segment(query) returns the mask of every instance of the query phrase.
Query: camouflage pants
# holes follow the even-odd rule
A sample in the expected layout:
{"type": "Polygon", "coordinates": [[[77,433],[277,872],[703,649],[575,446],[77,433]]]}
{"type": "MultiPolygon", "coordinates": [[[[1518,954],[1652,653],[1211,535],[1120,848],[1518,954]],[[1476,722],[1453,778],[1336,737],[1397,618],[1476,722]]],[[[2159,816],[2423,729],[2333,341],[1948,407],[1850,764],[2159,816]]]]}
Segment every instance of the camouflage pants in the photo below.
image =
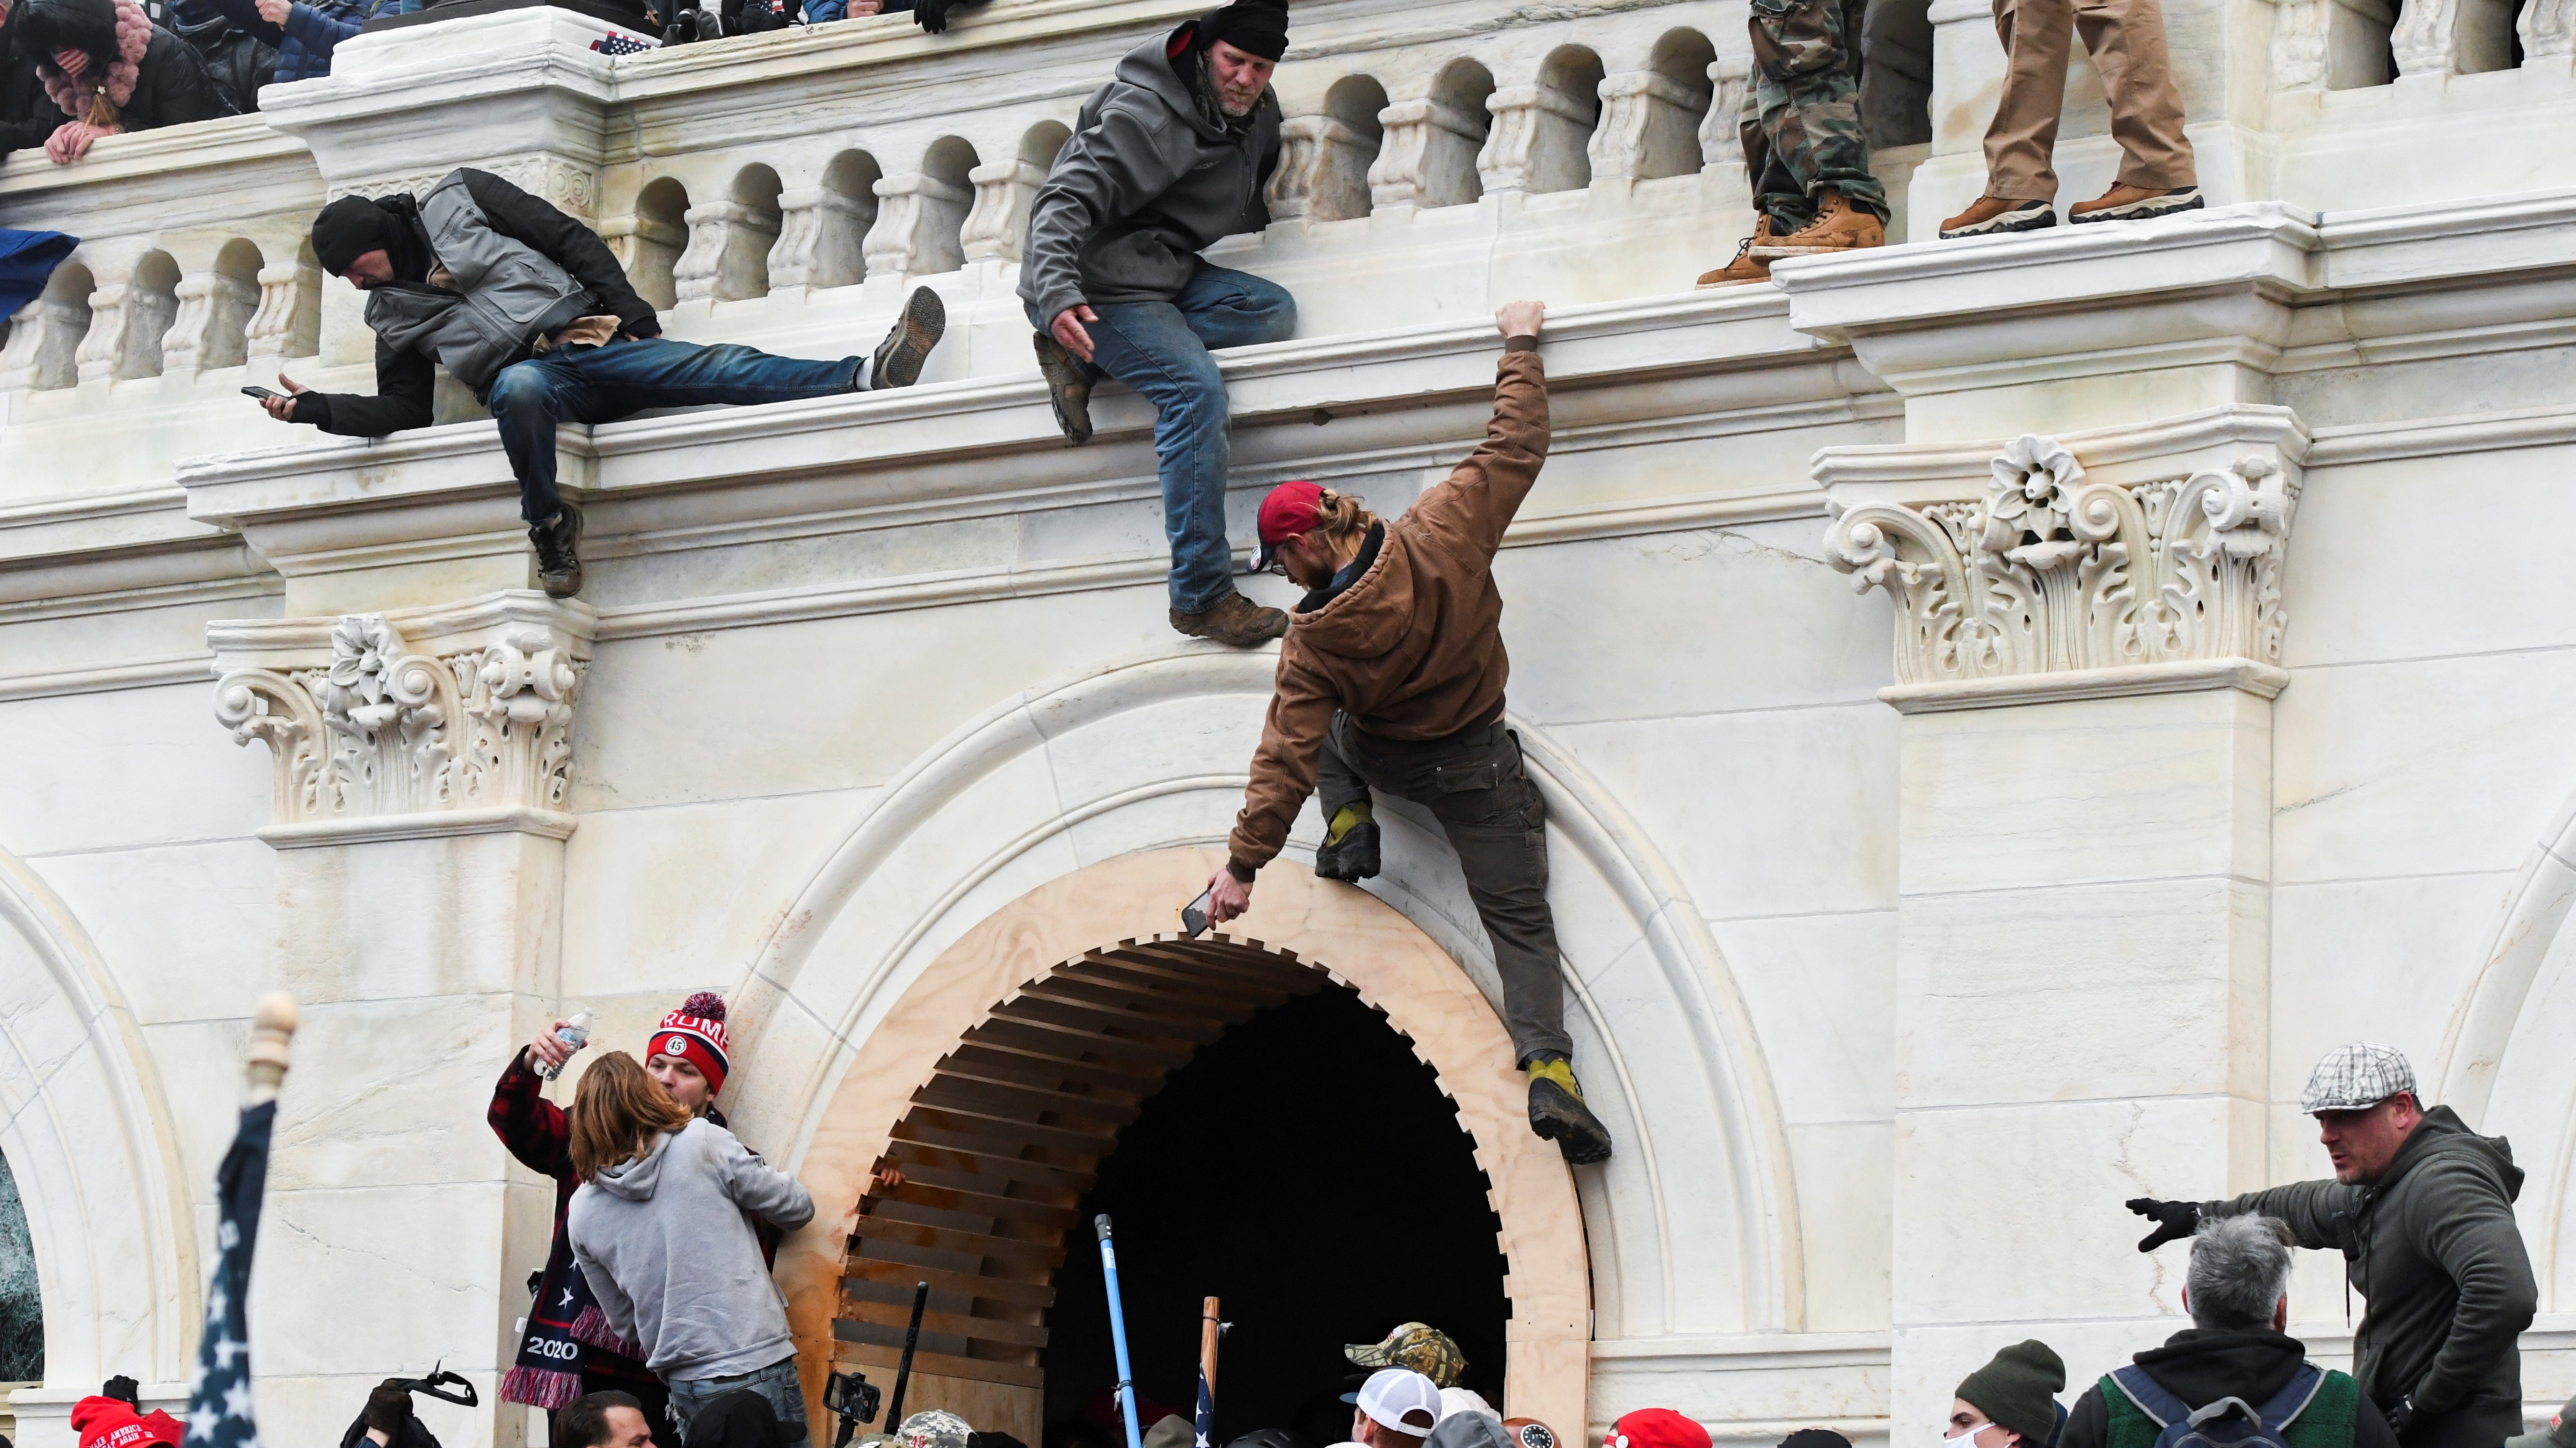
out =
{"type": "Polygon", "coordinates": [[[1751,0],[1750,30],[1754,72],[1738,127],[1757,211],[1771,216],[1775,236],[1802,227],[1814,218],[1820,187],[1840,189],[1852,204],[1886,219],[1890,213],[1882,184],[1871,174],[1859,98],[1859,40],[1865,0],[1751,0]]]}

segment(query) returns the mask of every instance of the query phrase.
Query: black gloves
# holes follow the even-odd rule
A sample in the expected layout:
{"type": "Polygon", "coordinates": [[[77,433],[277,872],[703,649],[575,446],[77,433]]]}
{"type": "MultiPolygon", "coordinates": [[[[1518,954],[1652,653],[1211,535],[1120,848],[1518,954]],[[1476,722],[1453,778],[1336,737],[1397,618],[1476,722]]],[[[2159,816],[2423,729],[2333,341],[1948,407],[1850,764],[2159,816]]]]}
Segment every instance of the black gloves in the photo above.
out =
{"type": "Polygon", "coordinates": [[[2196,1231],[2200,1219],[2199,1206],[2193,1202],[2165,1201],[2143,1197],[2129,1200],[2126,1204],[2128,1210],[2156,1221],[2158,1227],[2139,1242],[2138,1249],[2141,1253],[2151,1252],[2166,1242],[2188,1238],[2196,1231]]]}
{"type": "Polygon", "coordinates": [[[402,1425],[412,1414],[411,1397],[403,1379],[389,1377],[371,1392],[361,1417],[367,1430],[383,1432],[391,1443],[399,1444],[402,1436],[402,1425]]]}
{"type": "Polygon", "coordinates": [[[952,0],[914,0],[913,11],[916,21],[925,32],[932,34],[944,33],[952,0]]]}
{"type": "Polygon", "coordinates": [[[102,1385],[100,1396],[122,1401],[140,1413],[139,1394],[139,1382],[130,1376],[119,1375],[108,1378],[102,1385]]]}
{"type": "Polygon", "coordinates": [[[2393,1434],[2403,1441],[2415,1416],[2411,1393],[2404,1396],[2393,1406],[2385,1410],[2384,1415],[2393,1434]]]}

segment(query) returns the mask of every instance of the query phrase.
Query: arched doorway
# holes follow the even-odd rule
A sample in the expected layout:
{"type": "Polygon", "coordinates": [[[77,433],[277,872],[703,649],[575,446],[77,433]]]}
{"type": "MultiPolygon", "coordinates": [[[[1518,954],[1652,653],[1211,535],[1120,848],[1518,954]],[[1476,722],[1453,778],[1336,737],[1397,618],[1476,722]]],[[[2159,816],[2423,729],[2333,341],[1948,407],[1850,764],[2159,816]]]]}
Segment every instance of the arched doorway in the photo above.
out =
{"type": "Polygon", "coordinates": [[[1505,1348],[1487,1394],[1551,1423],[1583,1424],[1590,1297],[1582,1220],[1570,1176],[1553,1147],[1528,1133],[1506,1032],[1471,980],[1413,922],[1364,892],[1287,871],[1262,886],[1275,940],[1113,940],[1146,901],[1186,899],[1222,856],[1185,848],[1119,857],[1057,877],[984,916],[893,994],[831,1073],[798,1173],[822,1199],[846,1202],[845,1234],[797,1234],[830,1259],[780,1258],[813,1393],[826,1356],[889,1382],[911,1283],[933,1282],[932,1309],[908,1407],[952,1404],[973,1422],[1030,1437],[1044,1420],[1047,1326],[1069,1240],[1099,1170],[1164,1081],[1223,1035],[1266,1009],[1342,988],[1385,1021],[1375,1029],[1421,1061],[1481,1176],[1483,1219],[1473,1230],[1501,1261],[1505,1348]],[[936,1151],[949,1163],[912,1179],[953,1196],[904,1206],[858,1200],[868,1165],[884,1153],[923,1161],[936,1151]]]}

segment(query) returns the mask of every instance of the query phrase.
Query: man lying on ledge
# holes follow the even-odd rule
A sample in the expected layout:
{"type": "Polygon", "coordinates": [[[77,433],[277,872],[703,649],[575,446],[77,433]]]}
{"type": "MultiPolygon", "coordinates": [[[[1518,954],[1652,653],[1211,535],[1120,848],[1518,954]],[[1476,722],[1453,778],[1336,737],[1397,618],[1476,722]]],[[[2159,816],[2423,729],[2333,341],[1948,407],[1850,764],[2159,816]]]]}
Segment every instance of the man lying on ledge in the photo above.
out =
{"type": "Polygon", "coordinates": [[[422,196],[344,197],[322,208],[312,228],[312,247],[320,266],[368,293],[365,316],[377,339],[377,394],[322,394],[279,377],[289,395],[262,401],[270,416],[342,435],[372,437],[432,423],[433,363],[443,366],[490,408],[519,487],[543,588],[554,597],[574,596],[584,584],[577,549],[582,519],[557,490],[555,424],[610,422],[648,408],[763,403],[912,385],[944,330],[944,308],[936,292],[915,288],[892,330],[871,356],[819,361],[777,357],[740,344],[705,346],[663,339],[654,309],[637,295],[605,243],[573,217],[490,173],[460,167],[422,196]]]}

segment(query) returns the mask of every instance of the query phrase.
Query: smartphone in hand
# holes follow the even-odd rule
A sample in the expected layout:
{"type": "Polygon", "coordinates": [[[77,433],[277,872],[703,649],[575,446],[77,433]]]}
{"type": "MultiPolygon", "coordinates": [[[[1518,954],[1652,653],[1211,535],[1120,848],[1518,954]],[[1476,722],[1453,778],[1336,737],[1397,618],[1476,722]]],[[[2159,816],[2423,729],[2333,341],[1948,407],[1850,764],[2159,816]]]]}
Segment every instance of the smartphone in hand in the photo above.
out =
{"type": "Polygon", "coordinates": [[[248,384],[240,389],[243,395],[262,401],[281,399],[282,395],[264,387],[248,384]]]}
{"type": "Polygon", "coordinates": [[[1181,917],[1185,937],[1194,939],[1206,932],[1210,926],[1209,909],[1212,886],[1182,908],[1181,917]]]}

